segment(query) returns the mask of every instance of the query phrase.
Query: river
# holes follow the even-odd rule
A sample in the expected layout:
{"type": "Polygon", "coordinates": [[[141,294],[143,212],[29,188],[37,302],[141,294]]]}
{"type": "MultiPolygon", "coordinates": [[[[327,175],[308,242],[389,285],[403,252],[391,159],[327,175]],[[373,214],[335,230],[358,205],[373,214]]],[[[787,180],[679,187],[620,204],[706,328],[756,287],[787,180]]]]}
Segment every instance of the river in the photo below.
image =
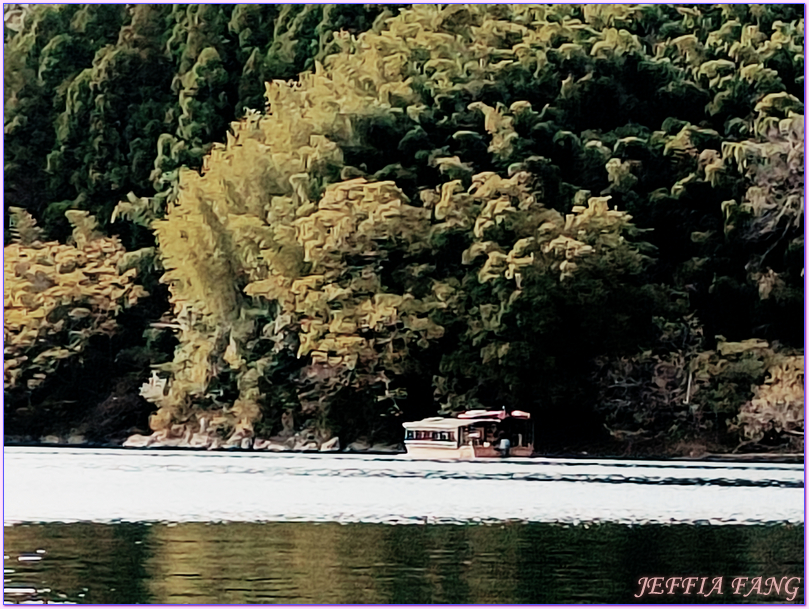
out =
{"type": "Polygon", "coordinates": [[[644,602],[803,602],[803,577],[804,470],[802,465],[542,459],[477,462],[415,461],[402,456],[239,453],[12,447],[4,450],[5,597],[8,602],[30,601],[112,603],[483,603],[644,602]],[[642,577],[699,577],[705,592],[719,576],[722,593],[706,597],[675,583],[671,595],[634,597],[644,589],[642,577]]]}

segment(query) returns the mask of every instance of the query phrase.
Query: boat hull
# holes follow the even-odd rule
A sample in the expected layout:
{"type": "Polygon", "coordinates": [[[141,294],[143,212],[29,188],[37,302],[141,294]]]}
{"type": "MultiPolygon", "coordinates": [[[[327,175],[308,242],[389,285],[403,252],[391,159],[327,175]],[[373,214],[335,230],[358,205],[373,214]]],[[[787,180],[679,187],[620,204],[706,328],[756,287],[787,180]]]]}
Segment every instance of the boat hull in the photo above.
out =
{"type": "MultiPolygon", "coordinates": [[[[470,460],[482,458],[500,458],[503,456],[494,447],[474,446],[466,445],[458,447],[425,446],[406,442],[405,444],[408,456],[415,458],[426,459],[447,459],[470,460]]],[[[531,457],[533,454],[533,446],[520,446],[512,447],[509,451],[508,457],[531,457]]]]}

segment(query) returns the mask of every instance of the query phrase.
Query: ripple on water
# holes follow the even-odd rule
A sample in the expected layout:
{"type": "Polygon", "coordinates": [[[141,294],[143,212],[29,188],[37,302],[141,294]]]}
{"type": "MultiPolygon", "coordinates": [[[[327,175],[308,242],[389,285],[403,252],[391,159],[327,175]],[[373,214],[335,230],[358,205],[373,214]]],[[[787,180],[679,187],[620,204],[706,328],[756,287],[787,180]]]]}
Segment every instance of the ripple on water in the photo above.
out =
{"type": "Polygon", "coordinates": [[[541,522],[692,523],[728,524],[774,522],[803,522],[803,470],[801,465],[773,464],[756,465],[564,460],[420,461],[397,457],[334,455],[215,454],[174,451],[159,451],[6,448],[5,522],[131,521],[195,522],[199,521],[389,523],[541,522]],[[27,489],[48,488],[48,502],[27,489]]]}

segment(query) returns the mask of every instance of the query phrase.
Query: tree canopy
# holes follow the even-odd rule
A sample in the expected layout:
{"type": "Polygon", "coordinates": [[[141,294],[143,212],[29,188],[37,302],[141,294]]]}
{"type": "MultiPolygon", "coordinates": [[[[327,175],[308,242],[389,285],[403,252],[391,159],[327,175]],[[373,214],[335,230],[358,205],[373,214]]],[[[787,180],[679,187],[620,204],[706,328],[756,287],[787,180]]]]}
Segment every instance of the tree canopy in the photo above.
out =
{"type": "Polygon", "coordinates": [[[5,190],[6,214],[10,206],[22,207],[41,219],[50,236],[65,239],[71,230],[63,214],[68,209],[89,210],[104,228],[124,233],[131,245],[147,243],[148,235],[131,224],[109,225],[116,204],[146,198],[157,213],[161,213],[180,166],[198,168],[212,142],[224,139],[228,124],[249,109],[263,110],[264,81],[275,78],[292,79],[329,50],[333,31],[365,31],[385,9],[385,5],[138,5],[73,4],[29,6],[16,32],[6,27],[4,78],[5,190]]]}
{"type": "Polygon", "coordinates": [[[103,219],[132,219],[153,229],[179,343],[171,362],[159,366],[166,390],[149,395],[158,408],[150,424],[164,438],[195,432],[233,442],[273,435],[291,415],[317,442],[399,427],[398,420],[480,406],[522,408],[539,416],[544,441],[590,437],[604,426],[618,439],[710,433],[756,440],[803,429],[795,390],[803,374],[803,18],[799,5],[416,5],[385,13],[379,8],[203,6],[154,7],[59,10],[11,39],[21,66],[39,66],[38,77],[14,86],[6,116],[12,176],[50,175],[50,185],[27,206],[51,219],[54,232],[64,209],[89,207],[103,219]],[[68,78],[67,64],[48,82],[43,57],[63,51],[41,28],[101,28],[101,18],[122,23],[118,43],[98,47],[92,66],[68,78]],[[37,130],[53,134],[45,166],[23,142],[37,130]]]}

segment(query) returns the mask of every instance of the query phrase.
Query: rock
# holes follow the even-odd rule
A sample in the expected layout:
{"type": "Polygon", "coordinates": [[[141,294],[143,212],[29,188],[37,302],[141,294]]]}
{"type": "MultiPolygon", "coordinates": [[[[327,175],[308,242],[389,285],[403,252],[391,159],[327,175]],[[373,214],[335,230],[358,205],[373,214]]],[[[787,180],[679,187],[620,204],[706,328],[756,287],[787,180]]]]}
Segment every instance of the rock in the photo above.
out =
{"type": "Polygon", "coordinates": [[[369,452],[386,453],[397,453],[404,452],[404,447],[400,444],[380,444],[373,444],[368,450],[369,452]]]}
{"type": "Polygon", "coordinates": [[[212,438],[206,434],[202,432],[198,432],[191,436],[188,442],[188,446],[194,448],[209,448],[212,443],[212,438]]]}
{"type": "Polygon", "coordinates": [[[66,442],[70,445],[80,445],[86,443],[86,439],[84,435],[74,432],[69,435],[66,442]]]}
{"type": "Polygon", "coordinates": [[[133,448],[141,448],[149,446],[151,442],[151,436],[146,436],[138,434],[134,434],[125,440],[122,447],[133,448]]]}
{"type": "Polygon", "coordinates": [[[266,450],[269,445],[271,441],[261,438],[255,438],[253,445],[253,450],[266,450]]]}
{"type": "Polygon", "coordinates": [[[253,445],[253,450],[280,451],[290,450],[283,442],[279,441],[277,437],[267,439],[255,439],[253,445]]]}
{"type": "Polygon", "coordinates": [[[347,445],[346,450],[349,452],[364,452],[368,451],[371,447],[369,443],[362,439],[359,439],[347,445]]]}
{"type": "Polygon", "coordinates": [[[245,429],[238,429],[228,437],[223,443],[223,447],[227,449],[238,449],[249,450],[252,444],[252,431],[245,429]]]}
{"type": "Polygon", "coordinates": [[[393,444],[386,444],[380,443],[370,444],[365,438],[360,438],[347,446],[346,450],[349,452],[365,452],[388,453],[397,453],[405,451],[401,443],[393,444]]]}
{"type": "Polygon", "coordinates": [[[336,436],[322,443],[319,450],[322,452],[339,451],[340,449],[339,437],[336,436]]]}
{"type": "Polygon", "coordinates": [[[319,447],[317,442],[312,440],[298,440],[294,445],[292,450],[297,451],[305,451],[318,450],[319,447]]]}
{"type": "Polygon", "coordinates": [[[60,437],[56,435],[47,435],[40,439],[40,442],[46,444],[59,444],[63,442],[60,437]]]}
{"type": "Polygon", "coordinates": [[[31,444],[36,442],[35,438],[29,435],[10,435],[4,437],[5,445],[20,444],[31,444]]]}
{"type": "Polygon", "coordinates": [[[152,447],[170,448],[177,447],[188,447],[191,436],[190,432],[180,436],[177,432],[182,430],[182,426],[174,426],[168,430],[163,430],[156,432],[150,436],[151,440],[148,445],[152,447]]]}
{"type": "Polygon", "coordinates": [[[169,438],[171,437],[155,441],[149,446],[156,447],[170,448],[179,447],[187,447],[187,440],[184,438],[169,438]]]}

